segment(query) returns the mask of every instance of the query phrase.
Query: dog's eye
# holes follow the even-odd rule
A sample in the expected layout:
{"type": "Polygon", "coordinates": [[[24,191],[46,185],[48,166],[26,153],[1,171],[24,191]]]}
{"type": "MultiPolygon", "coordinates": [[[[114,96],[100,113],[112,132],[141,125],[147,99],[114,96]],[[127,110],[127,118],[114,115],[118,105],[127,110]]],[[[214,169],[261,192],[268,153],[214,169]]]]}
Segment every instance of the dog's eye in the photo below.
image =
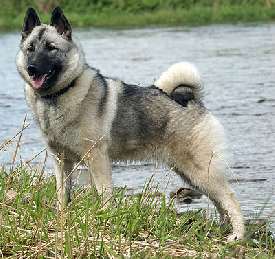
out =
{"type": "Polygon", "coordinates": [[[31,52],[35,51],[35,47],[33,43],[29,43],[31,44],[27,47],[27,51],[31,52]]]}
{"type": "Polygon", "coordinates": [[[46,46],[49,51],[57,50],[58,48],[52,43],[48,43],[47,46],[46,46]]]}

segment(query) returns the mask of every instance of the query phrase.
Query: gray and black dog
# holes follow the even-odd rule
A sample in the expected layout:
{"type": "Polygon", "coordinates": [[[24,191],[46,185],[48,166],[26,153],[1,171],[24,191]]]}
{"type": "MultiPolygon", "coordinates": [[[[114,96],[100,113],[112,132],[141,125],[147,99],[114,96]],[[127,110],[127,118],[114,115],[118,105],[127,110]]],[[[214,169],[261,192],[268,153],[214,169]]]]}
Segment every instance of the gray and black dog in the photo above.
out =
{"type": "Polygon", "coordinates": [[[224,138],[223,128],[216,118],[205,108],[202,102],[200,74],[193,65],[185,62],[172,65],[167,71],[163,73],[153,86],[141,87],[103,76],[99,71],[87,65],[83,52],[73,39],[71,27],[62,10],[58,7],[52,12],[51,25],[42,24],[35,10],[31,8],[27,10],[22,32],[22,38],[17,59],[17,67],[20,74],[25,81],[25,89],[26,99],[34,114],[36,120],[48,145],[48,149],[53,153],[56,166],[57,191],[59,203],[63,206],[70,200],[71,184],[71,172],[75,163],[82,161],[87,165],[91,181],[106,200],[110,197],[112,190],[111,161],[141,160],[158,161],[173,169],[183,179],[209,197],[218,209],[222,219],[228,218],[233,226],[233,232],[227,240],[242,239],[244,234],[244,225],[239,203],[224,177],[226,167],[223,156],[224,138]]]}

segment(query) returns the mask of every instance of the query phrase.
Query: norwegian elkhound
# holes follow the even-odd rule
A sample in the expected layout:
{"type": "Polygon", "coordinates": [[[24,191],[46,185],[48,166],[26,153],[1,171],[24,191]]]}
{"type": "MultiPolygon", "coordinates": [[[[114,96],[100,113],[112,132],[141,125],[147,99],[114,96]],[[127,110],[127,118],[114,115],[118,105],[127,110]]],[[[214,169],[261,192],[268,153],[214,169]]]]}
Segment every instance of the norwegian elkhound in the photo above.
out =
{"type": "Polygon", "coordinates": [[[70,200],[71,184],[71,173],[75,164],[82,162],[87,166],[93,183],[98,191],[102,193],[106,199],[111,195],[112,190],[111,161],[142,160],[159,161],[174,169],[176,173],[193,186],[207,195],[214,203],[221,215],[221,219],[229,219],[233,227],[233,232],[227,240],[242,239],[244,234],[244,226],[239,204],[224,177],[225,165],[223,158],[223,128],[216,118],[206,109],[202,102],[200,75],[195,67],[189,63],[178,63],[173,65],[161,75],[154,85],[147,87],[141,87],[103,76],[100,72],[87,64],[82,50],[74,41],[70,24],[58,6],[52,13],[50,25],[42,24],[35,10],[31,8],[27,10],[23,27],[20,48],[17,58],[17,67],[20,74],[26,82],[25,89],[26,99],[45,138],[49,149],[54,155],[56,170],[57,190],[59,203],[63,206],[70,200]]]}

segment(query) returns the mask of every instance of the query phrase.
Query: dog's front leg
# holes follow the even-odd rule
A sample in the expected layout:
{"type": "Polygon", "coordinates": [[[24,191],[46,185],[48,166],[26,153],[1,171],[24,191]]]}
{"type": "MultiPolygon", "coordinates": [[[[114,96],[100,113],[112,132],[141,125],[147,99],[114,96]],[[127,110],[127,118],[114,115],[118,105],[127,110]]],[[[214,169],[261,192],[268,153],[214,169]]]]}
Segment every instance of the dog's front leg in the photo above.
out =
{"type": "Polygon", "coordinates": [[[102,148],[96,148],[90,155],[86,162],[89,168],[89,172],[92,179],[93,184],[94,184],[98,193],[103,196],[103,201],[105,205],[110,200],[112,193],[112,181],[111,162],[106,148],[100,147],[102,148]]]}
{"type": "Polygon", "coordinates": [[[70,160],[64,157],[64,155],[59,155],[61,156],[55,157],[55,172],[56,178],[57,198],[57,202],[58,202],[57,206],[59,211],[64,209],[65,207],[71,199],[72,183],[72,178],[73,162],[70,160]]]}

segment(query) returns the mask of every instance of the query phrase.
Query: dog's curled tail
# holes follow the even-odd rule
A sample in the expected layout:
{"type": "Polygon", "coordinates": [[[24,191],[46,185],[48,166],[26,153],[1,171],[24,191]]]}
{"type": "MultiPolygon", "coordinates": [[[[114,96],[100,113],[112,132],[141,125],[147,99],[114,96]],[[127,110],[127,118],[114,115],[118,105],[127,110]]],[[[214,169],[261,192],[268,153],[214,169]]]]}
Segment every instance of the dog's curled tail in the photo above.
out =
{"type": "Polygon", "coordinates": [[[155,82],[155,86],[156,86],[160,89],[166,93],[173,99],[182,105],[186,106],[191,99],[195,101],[200,102],[202,95],[202,84],[201,80],[200,75],[196,67],[192,64],[188,62],[181,62],[172,65],[168,70],[162,73],[159,79],[155,82]]]}

